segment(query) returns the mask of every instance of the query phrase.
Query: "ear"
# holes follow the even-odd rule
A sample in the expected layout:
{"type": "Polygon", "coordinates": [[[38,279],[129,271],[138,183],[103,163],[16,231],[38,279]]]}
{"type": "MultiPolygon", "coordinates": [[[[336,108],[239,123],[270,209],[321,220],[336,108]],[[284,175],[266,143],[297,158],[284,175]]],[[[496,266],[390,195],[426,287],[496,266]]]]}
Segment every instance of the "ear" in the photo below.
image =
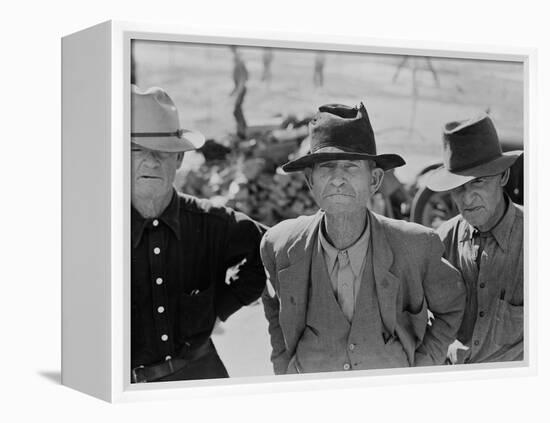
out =
{"type": "Polygon", "coordinates": [[[177,158],[176,156],[177,162],[177,169],[179,169],[182,163],[184,156],[185,153],[183,152],[179,152],[181,153],[177,153],[177,158]]]}
{"type": "Polygon", "coordinates": [[[381,168],[375,167],[371,170],[371,189],[373,194],[378,191],[382,183],[384,175],[384,171],[381,168]]]}
{"type": "Polygon", "coordinates": [[[501,174],[500,185],[503,187],[507,184],[509,179],[510,173],[510,169],[509,167],[506,171],[501,174]]]}
{"type": "Polygon", "coordinates": [[[310,191],[313,191],[312,182],[312,168],[310,167],[306,167],[303,172],[304,178],[308,187],[310,191]]]}

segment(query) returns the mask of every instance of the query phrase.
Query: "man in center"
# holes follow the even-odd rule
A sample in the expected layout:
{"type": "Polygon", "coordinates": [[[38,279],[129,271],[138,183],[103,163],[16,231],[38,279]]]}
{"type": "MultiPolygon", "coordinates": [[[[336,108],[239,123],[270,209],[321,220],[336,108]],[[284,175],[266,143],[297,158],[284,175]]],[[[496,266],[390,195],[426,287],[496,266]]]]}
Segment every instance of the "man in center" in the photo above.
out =
{"type": "Polygon", "coordinates": [[[323,105],[310,123],[310,150],[308,154],[284,165],[283,170],[290,172],[302,171],[320,209],[314,216],[304,216],[284,221],[269,230],[262,239],[261,256],[269,277],[269,284],[262,297],[272,345],[271,359],[276,374],[373,369],[444,364],[448,345],[454,340],[462,319],[465,303],[465,289],[459,273],[442,258],[443,246],[437,235],[431,230],[418,225],[379,216],[368,209],[371,199],[380,186],[385,171],[406,164],[397,154],[377,154],[374,134],[365,106],[361,106],[323,105]],[[428,316],[429,311],[434,316],[430,323],[428,316]]]}

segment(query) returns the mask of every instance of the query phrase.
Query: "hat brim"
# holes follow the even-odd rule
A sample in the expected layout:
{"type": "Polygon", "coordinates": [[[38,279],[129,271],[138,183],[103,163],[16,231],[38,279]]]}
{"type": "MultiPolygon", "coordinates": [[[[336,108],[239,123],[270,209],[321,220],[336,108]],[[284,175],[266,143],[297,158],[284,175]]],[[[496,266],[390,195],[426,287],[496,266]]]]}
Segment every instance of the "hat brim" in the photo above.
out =
{"type": "Polygon", "coordinates": [[[156,151],[175,153],[190,151],[200,148],[205,143],[205,138],[201,133],[183,129],[181,137],[172,136],[168,137],[131,137],[132,142],[145,148],[156,151]]]}
{"type": "Polygon", "coordinates": [[[404,159],[400,156],[396,154],[389,154],[373,155],[362,153],[336,152],[327,152],[323,153],[315,153],[309,154],[288,162],[281,167],[286,172],[293,172],[300,171],[308,167],[312,167],[316,163],[337,160],[372,160],[376,162],[377,166],[385,171],[405,165],[404,159]]]}
{"type": "Polygon", "coordinates": [[[450,172],[446,167],[442,166],[434,170],[426,179],[426,186],[433,191],[437,192],[448,191],[458,187],[472,180],[480,177],[496,175],[503,172],[514,164],[517,159],[524,153],[520,150],[516,150],[503,153],[500,157],[487,163],[458,172],[450,172]]]}

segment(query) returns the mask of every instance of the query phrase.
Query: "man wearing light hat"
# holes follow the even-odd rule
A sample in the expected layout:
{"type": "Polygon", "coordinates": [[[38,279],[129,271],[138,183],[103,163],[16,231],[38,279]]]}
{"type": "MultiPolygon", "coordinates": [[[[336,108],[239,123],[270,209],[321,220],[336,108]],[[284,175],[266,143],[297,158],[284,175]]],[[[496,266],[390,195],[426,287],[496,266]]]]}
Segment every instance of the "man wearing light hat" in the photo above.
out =
{"type": "Polygon", "coordinates": [[[237,310],[257,299],[265,287],[265,275],[259,255],[259,245],[263,231],[260,226],[243,214],[227,208],[213,206],[207,201],[176,192],[173,186],[174,178],[186,152],[200,147],[205,140],[201,134],[180,128],[178,112],[171,98],[161,88],[152,88],[143,92],[133,85],[131,97],[132,104],[131,143],[132,175],[131,198],[131,377],[132,383],[229,377],[209,337],[218,318],[223,321],[237,310]],[[238,276],[226,284],[227,268],[238,266],[238,276]]]}
{"type": "Polygon", "coordinates": [[[456,340],[449,348],[448,359],[452,364],[523,360],[523,208],[513,203],[503,190],[509,178],[509,169],[521,155],[521,151],[502,152],[496,130],[490,118],[483,116],[465,121],[447,123],[443,132],[444,164],[428,178],[427,187],[434,191],[449,191],[460,213],[439,227],[438,232],[445,246],[445,257],[461,272],[467,288],[467,302],[463,321],[456,340]]]}
{"type": "Polygon", "coordinates": [[[380,186],[385,171],[403,165],[405,160],[395,154],[377,154],[374,134],[365,108],[331,104],[320,107],[310,124],[310,150],[308,154],[284,165],[283,169],[288,172],[302,171],[320,208],[317,214],[284,221],[267,231],[262,241],[261,256],[269,276],[268,287],[262,297],[272,343],[272,362],[276,374],[374,369],[443,364],[449,344],[455,339],[464,309],[465,291],[459,273],[442,258],[443,246],[433,231],[422,226],[379,216],[369,210],[370,199],[380,186]],[[436,318],[428,325],[428,309],[436,318]]]}

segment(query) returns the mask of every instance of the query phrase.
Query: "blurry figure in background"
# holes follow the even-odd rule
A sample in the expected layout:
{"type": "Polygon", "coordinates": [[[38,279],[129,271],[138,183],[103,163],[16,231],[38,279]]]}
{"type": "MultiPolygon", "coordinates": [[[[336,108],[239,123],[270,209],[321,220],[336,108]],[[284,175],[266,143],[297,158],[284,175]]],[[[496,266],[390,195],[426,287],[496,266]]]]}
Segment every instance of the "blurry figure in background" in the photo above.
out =
{"type": "Polygon", "coordinates": [[[247,125],[242,108],[247,89],[246,84],[249,76],[248,71],[239,51],[236,46],[230,46],[233,56],[234,64],[232,78],[233,76],[234,87],[230,95],[235,96],[235,100],[233,114],[236,120],[236,126],[237,136],[242,139],[246,138],[247,125]]]}
{"type": "Polygon", "coordinates": [[[324,76],[325,54],[322,50],[315,53],[314,64],[313,82],[315,87],[322,87],[324,83],[324,76]]]}
{"type": "Polygon", "coordinates": [[[483,116],[465,121],[447,123],[443,131],[444,164],[429,177],[426,185],[433,191],[450,191],[452,199],[456,204],[460,214],[439,226],[438,232],[445,246],[445,257],[461,271],[467,290],[467,302],[464,317],[456,340],[449,348],[448,357],[449,363],[478,363],[523,360],[523,208],[512,202],[503,189],[509,177],[509,169],[521,155],[521,151],[502,152],[496,130],[490,118],[483,116]]]}
{"type": "Polygon", "coordinates": [[[363,104],[357,107],[329,104],[321,107],[310,123],[310,148],[309,153],[282,166],[285,172],[302,171],[320,209],[315,215],[285,220],[267,231],[262,241],[261,256],[269,278],[268,287],[262,297],[272,345],[272,360],[275,374],[374,369],[444,364],[449,344],[455,339],[464,312],[465,290],[459,273],[442,258],[443,244],[432,230],[419,225],[380,216],[369,210],[370,199],[380,187],[385,171],[404,165],[404,160],[397,154],[377,154],[373,129],[363,104]],[[428,310],[435,316],[430,326],[428,322],[428,310]]]}
{"type": "MultiPolygon", "coordinates": [[[[430,57],[423,57],[425,63],[433,78],[435,83],[436,87],[440,88],[440,84],[437,72],[433,65],[430,57]]],[[[403,57],[397,66],[392,81],[394,83],[396,82],[401,70],[407,63],[412,56],[403,56],[403,57]]],[[[416,73],[419,67],[416,61],[415,62],[416,57],[412,57],[413,61],[412,67],[413,77],[413,84],[415,87],[417,83],[416,78],[416,73]]]]}
{"type": "Polygon", "coordinates": [[[132,174],[131,197],[131,376],[133,383],[229,377],[210,337],[217,320],[224,321],[237,310],[257,299],[265,287],[265,275],[259,253],[259,245],[263,231],[260,226],[243,214],[224,207],[215,207],[209,201],[176,192],[173,186],[175,175],[182,162],[185,152],[197,149],[204,143],[204,135],[180,128],[178,112],[171,98],[159,87],[143,91],[132,85],[131,104],[131,158],[132,174]],[[234,276],[229,280],[225,279],[228,271],[234,276]]]}
{"type": "Polygon", "coordinates": [[[262,73],[261,80],[267,82],[268,86],[271,81],[272,77],[271,67],[273,59],[273,53],[272,48],[266,46],[263,50],[262,57],[263,69],[262,73]]]}

